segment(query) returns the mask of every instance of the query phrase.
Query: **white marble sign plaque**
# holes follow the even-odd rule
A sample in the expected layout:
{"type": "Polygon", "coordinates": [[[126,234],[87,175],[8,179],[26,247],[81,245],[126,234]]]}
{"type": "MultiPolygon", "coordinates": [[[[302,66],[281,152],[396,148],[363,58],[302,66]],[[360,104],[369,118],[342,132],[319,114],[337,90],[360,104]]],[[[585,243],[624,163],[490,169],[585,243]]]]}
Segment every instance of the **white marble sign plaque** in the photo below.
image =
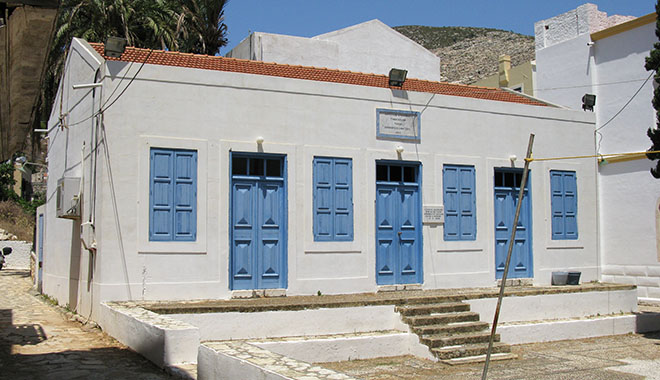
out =
{"type": "Polygon", "coordinates": [[[417,141],[421,140],[420,112],[383,109],[377,109],[377,137],[382,138],[404,140],[413,140],[417,141]]]}
{"type": "Polygon", "coordinates": [[[439,224],[444,223],[444,205],[423,205],[423,224],[439,224]]]}

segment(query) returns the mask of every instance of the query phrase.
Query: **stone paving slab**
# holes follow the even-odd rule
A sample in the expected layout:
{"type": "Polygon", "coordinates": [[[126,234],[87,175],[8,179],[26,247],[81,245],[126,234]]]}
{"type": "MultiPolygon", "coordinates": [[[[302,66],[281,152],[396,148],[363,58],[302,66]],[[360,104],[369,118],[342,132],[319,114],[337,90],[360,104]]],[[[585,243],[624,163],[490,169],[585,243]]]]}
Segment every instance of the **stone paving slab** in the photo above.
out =
{"type": "MultiPolygon", "coordinates": [[[[528,344],[512,346],[512,353],[518,355],[519,359],[502,362],[491,362],[487,379],[495,380],[530,379],[551,380],[570,379],[623,380],[660,379],[660,332],[642,335],[632,334],[575,340],[528,344]]],[[[483,363],[454,366],[429,361],[410,356],[394,357],[331,363],[316,363],[318,365],[366,380],[429,380],[480,379],[483,369],[483,363]]]]}
{"type": "Polygon", "coordinates": [[[357,380],[354,378],[346,375],[339,372],[287,357],[256,346],[243,341],[223,341],[221,342],[205,342],[203,345],[219,353],[226,355],[262,368],[266,371],[274,373],[287,379],[298,380],[357,380]]]}
{"type": "Polygon", "coordinates": [[[127,348],[99,330],[73,321],[58,309],[48,304],[39,297],[31,294],[31,284],[28,270],[4,270],[0,271],[0,341],[0,379],[52,379],[56,380],[69,379],[124,379],[147,380],[169,379],[170,377],[150,362],[127,348]]]}
{"type": "MultiPolygon", "coordinates": [[[[327,308],[352,307],[370,305],[399,305],[413,303],[420,299],[432,300],[436,302],[449,302],[485,298],[497,297],[500,289],[496,287],[486,288],[467,288],[397,291],[369,293],[311,296],[266,297],[246,299],[215,300],[173,301],[138,301],[124,302],[128,306],[138,306],[160,314],[205,313],[230,312],[258,312],[280,310],[299,310],[315,308],[327,308]]],[[[635,285],[595,283],[588,283],[575,286],[520,286],[505,288],[505,297],[591,292],[628,290],[635,289],[635,285]]]]}

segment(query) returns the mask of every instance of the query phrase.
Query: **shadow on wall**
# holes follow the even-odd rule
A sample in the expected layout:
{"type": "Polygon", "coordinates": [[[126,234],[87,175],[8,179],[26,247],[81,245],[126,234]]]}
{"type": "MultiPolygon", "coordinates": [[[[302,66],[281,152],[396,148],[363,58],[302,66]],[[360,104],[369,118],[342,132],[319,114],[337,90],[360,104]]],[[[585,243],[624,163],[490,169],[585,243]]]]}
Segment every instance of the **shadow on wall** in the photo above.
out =
{"type": "Polygon", "coordinates": [[[77,220],[72,220],[71,237],[71,248],[70,252],[69,279],[70,279],[69,290],[68,304],[71,309],[75,311],[78,309],[78,295],[80,275],[81,259],[80,225],[77,220]]]}
{"type": "Polygon", "coordinates": [[[640,172],[647,172],[650,180],[654,180],[650,173],[650,169],[653,163],[653,162],[644,158],[642,159],[631,161],[620,162],[608,164],[601,163],[598,170],[600,175],[605,176],[615,176],[630,173],[630,174],[640,172]]]}

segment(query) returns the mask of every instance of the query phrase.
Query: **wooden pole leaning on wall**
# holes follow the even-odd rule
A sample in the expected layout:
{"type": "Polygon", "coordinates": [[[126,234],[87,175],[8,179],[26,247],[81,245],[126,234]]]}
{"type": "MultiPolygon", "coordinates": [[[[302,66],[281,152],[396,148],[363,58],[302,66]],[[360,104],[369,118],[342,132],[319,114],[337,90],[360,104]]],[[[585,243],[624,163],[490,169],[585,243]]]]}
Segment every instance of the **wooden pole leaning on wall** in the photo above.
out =
{"type": "Polygon", "coordinates": [[[535,134],[530,134],[521,182],[518,196],[518,200],[512,227],[511,236],[509,241],[507,254],[504,271],[502,276],[499,295],[492,325],[487,354],[481,379],[486,380],[495,335],[499,317],[500,310],[509,269],[512,254],[513,244],[515,239],[517,227],[526,185],[528,177],[529,166],[532,156],[532,150],[535,134]]]}

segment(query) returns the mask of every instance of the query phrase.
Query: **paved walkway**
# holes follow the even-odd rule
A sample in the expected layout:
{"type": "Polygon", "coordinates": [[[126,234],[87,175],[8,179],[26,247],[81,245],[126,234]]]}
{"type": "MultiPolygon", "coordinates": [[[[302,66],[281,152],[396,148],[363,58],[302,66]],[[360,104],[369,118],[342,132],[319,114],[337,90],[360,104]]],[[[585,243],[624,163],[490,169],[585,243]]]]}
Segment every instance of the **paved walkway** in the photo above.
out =
{"type": "MultiPolygon", "coordinates": [[[[660,379],[660,332],[643,335],[633,334],[565,341],[519,345],[513,346],[512,352],[520,357],[514,361],[491,362],[488,374],[488,380],[538,379],[545,380],[568,380],[579,379],[602,380],[619,380],[660,379]]],[[[429,361],[410,356],[318,364],[324,367],[365,380],[428,380],[481,379],[483,363],[454,366],[429,361]]]]}
{"type": "Polygon", "coordinates": [[[97,329],[89,328],[68,319],[56,309],[30,293],[30,278],[27,270],[2,269],[0,273],[0,379],[125,379],[147,380],[170,379],[168,375],[148,361],[111,338],[97,329]]]}

